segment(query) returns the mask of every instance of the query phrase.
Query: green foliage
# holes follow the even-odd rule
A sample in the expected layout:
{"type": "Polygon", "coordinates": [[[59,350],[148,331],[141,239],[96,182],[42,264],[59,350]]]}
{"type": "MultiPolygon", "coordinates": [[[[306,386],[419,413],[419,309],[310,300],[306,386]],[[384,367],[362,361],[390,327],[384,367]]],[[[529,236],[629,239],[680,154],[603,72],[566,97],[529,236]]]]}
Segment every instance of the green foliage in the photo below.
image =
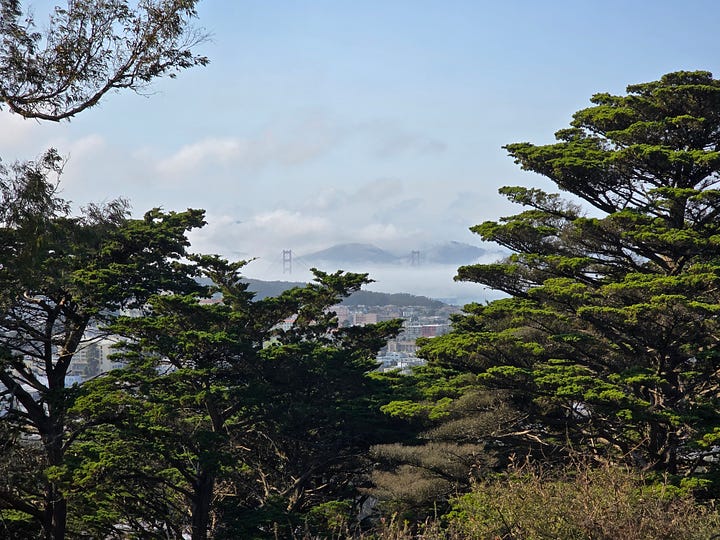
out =
{"type": "Polygon", "coordinates": [[[535,470],[524,467],[475,485],[471,492],[454,500],[452,510],[446,517],[448,530],[460,538],[595,539],[710,539],[720,526],[720,514],[696,503],[688,493],[664,482],[648,484],[643,476],[621,468],[605,467],[594,469],[579,465],[574,467],[558,471],[535,470]]]}
{"type": "Polygon", "coordinates": [[[459,268],[458,279],[473,281],[508,292],[513,298],[472,307],[454,321],[454,331],[422,350],[431,364],[475,374],[485,386],[508,390],[524,400],[515,402],[527,413],[533,434],[546,442],[560,445],[563,439],[575,448],[621,454],[637,465],[690,474],[694,473],[696,441],[709,440],[718,421],[716,343],[720,303],[717,259],[719,163],[714,132],[720,121],[720,84],[707,72],[678,72],[653,83],[629,86],[627,96],[595,95],[594,106],[576,113],[571,128],[557,132],[558,143],[540,146],[522,142],[505,147],[522,168],[544,175],[591,207],[594,217],[585,217],[583,207],[537,189],[503,187],[501,193],[530,210],[473,228],[482,238],[508,247],[516,252],[498,263],[459,268]]]}
{"type": "Polygon", "coordinates": [[[42,538],[42,531],[37,521],[33,516],[21,511],[9,509],[0,510],[0,531],[3,537],[9,540],[26,540],[34,538],[42,538]]]}
{"type": "MultiPolygon", "coordinates": [[[[66,376],[74,354],[89,340],[101,336],[96,327],[122,308],[141,309],[151,294],[161,291],[188,291],[195,286],[189,266],[181,263],[187,246],[186,231],[203,223],[200,210],[168,215],[156,209],[143,220],[127,220],[128,204],[120,199],[101,206],[89,205],[76,216],[69,215],[70,203],[58,197],[58,180],[64,163],[53,148],[37,160],[0,167],[0,412],[0,429],[13,435],[3,440],[4,454],[0,486],[0,510],[4,537],[35,537],[40,526],[44,538],[62,539],[85,528],[67,529],[67,501],[59,472],[66,465],[65,457],[77,434],[68,430],[66,414],[76,395],[76,388],[66,388],[66,376]],[[28,515],[34,522],[30,528],[15,529],[28,515]]],[[[70,118],[97,103],[111,90],[126,88],[141,90],[157,77],[174,75],[179,71],[208,61],[191,50],[205,38],[188,25],[195,14],[195,0],[129,3],[124,0],[77,1],[53,8],[47,22],[39,25],[19,0],[1,0],[0,9],[0,106],[25,117],[54,121],[70,118]]]]}
{"type": "Polygon", "coordinates": [[[350,501],[344,500],[336,500],[319,504],[311,508],[307,513],[305,517],[307,530],[316,534],[328,534],[339,537],[341,534],[348,533],[350,517],[353,510],[353,505],[350,501]]]}
{"type": "MultiPolygon", "coordinates": [[[[502,487],[487,478],[512,462],[513,454],[549,467],[563,464],[579,452],[591,462],[617,463],[686,480],[664,491],[679,494],[692,484],[696,495],[709,498],[716,494],[720,375],[717,336],[720,331],[720,259],[717,254],[720,231],[720,140],[720,83],[707,72],[679,72],[647,84],[629,86],[627,96],[595,95],[592,106],[575,114],[570,128],[557,132],[554,145],[512,144],[505,147],[521,168],[543,175],[574,197],[572,202],[535,188],[505,187],[500,192],[525,208],[518,214],[472,227],[472,231],[513,251],[499,262],[460,267],[456,279],[479,283],[511,295],[484,305],[471,304],[453,319],[453,330],[447,335],[421,342],[420,354],[429,363],[411,378],[419,387],[415,394],[406,393],[384,408],[389,413],[422,419],[425,432],[413,446],[388,449],[377,479],[384,496],[398,504],[405,500],[423,501],[427,512],[432,502],[446,500],[449,489],[467,490],[469,486],[444,478],[447,490],[434,481],[430,457],[443,444],[474,444],[481,447],[480,457],[464,473],[485,483],[466,500],[480,502],[458,536],[487,538],[681,537],[682,527],[662,521],[661,514],[674,504],[687,505],[688,501],[638,500],[627,491],[627,516],[612,523],[602,500],[591,503],[599,523],[567,517],[578,486],[564,479],[544,485],[515,476],[502,487]],[[494,395],[497,403],[495,429],[488,429],[486,411],[474,400],[494,395]],[[645,532],[632,536],[634,519],[644,528],[643,511],[651,515],[645,532]],[[590,533],[606,521],[616,532],[590,533]],[[502,502],[507,524],[493,508],[496,500],[502,502]],[[561,514],[546,512],[547,506],[562,508],[561,514]],[[427,390],[438,387],[446,390],[435,394],[427,390]],[[391,493],[395,484],[405,493],[391,493]],[[525,504],[526,497],[539,503],[525,504]]],[[[446,456],[457,455],[448,447],[441,447],[446,456]]]]}
{"type": "MultiPolygon", "coordinates": [[[[372,475],[374,487],[371,492],[382,501],[382,507],[385,514],[394,512],[415,522],[421,521],[445,508],[450,497],[469,488],[473,480],[482,477],[506,460],[508,451],[514,451],[524,436],[524,430],[520,428],[523,418],[502,393],[479,390],[468,377],[450,377],[444,381],[449,390],[455,384],[453,392],[437,399],[432,386],[425,386],[425,401],[395,401],[382,409],[392,414],[419,414],[424,430],[414,442],[377,445],[371,449],[372,456],[378,463],[372,475]]],[[[420,368],[410,379],[422,383],[423,377],[437,375],[437,369],[420,368]]]]}
{"type": "Polygon", "coordinates": [[[79,217],[69,217],[66,203],[57,198],[49,174],[59,171],[55,153],[41,161],[0,170],[4,191],[0,237],[4,258],[0,273],[0,377],[3,414],[0,427],[8,432],[0,493],[0,512],[15,518],[8,534],[30,518],[52,537],[80,534],[106,538],[134,533],[150,538],[206,537],[210,528],[227,530],[235,514],[266,516],[268,501],[281,501],[284,514],[295,524],[313,504],[355,495],[354,479],[367,467],[362,453],[372,444],[389,440],[398,423],[379,413],[390,393],[389,380],[370,376],[378,349],[400,330],[400,320],[341,330],[329,308],[369,281],[366,275],[316,272],[316,282],[256,302],[239,274],[245,262],[229,263],[217,257],[186,254],[188,229],[204,225],[202,211],[192,210],[180,213],[152,210],[139,220],[127,219],[127,205],[122,201],[85,209],[79,217]],[[117,354],[129,366],[78,386],[66,388],[65,379],[75,353],[88,343],[108,333],[126,337],[117,354]],[[196,279],[202,275],[211,283],[202,287],[196,279]],[[204,303],[219,293],[224,301],[204,303]]]}
{"type": "Polygon", "coordinates": [[[66,388],[66,377],[75,352],[104,334],[99,325],[112,320],[119,309],[142,309],[150,297],[160,291],[189,291],[197,289],[192,266],[181,262],[187,245],[186,231],[203,224],[203,212],[195,210],[179,213],[150,212],[141,220],[127,219],[127,204],[117,200],[103,207],[90,206],[78,217],[67,215],[67,203],[56,197],[56,180],[47,176],[57,171],[57,157],[51,152],[41,162],[12,167],[13,175],[6,180],[0,234],[3,263],[0,269],[0,384],[0,405],[3,409],[2,427],[13,433],[7,455],[14,458],[8,465],[7,482],[0,486],[0,507],[21,511],[39,521],[47,534],[62,537],[66,530],[67,503],[61,478],[55,472],[64,467],[67,452],[82,426],[68,426],[67,414],[78,394],[77,387],[66,388]]]}
{"type": "Polygon", "coordinates": [[[381,378],[367,376],[374,369],[377,350],[400,329],[399,320],[341,330],[330,307],[368,281],[366,275],[316,272],[316,283],[256,301],[239,275],[244,263],[229,263],[216,257],[192,256],[209,283],[204,298],[221,292],[223,301],[206,303],[195,293],[187,295],[158,294],[150,298],[145,316],[118,317],[109,329],[130,339],[121,348],[129,366],[85,383],[72,411],[79,425],[97,426],[83,431],[75,445],[77,462],[63,472],[79,498],[91,497],[84,502],[98,535],[108,534],[121,522],[126,529],[160,536],[169,530],[203,539],[207,534],[241,537],[261,536],[276,527],[299,523],[308,508],[354,494],[351,482],[363,466],[362,451],[389,436],[392,423],[378,411],[382,397],[387,391],[381,378]],[[106,509],[105,519],[99,518],[98,508],[106,509]]]}

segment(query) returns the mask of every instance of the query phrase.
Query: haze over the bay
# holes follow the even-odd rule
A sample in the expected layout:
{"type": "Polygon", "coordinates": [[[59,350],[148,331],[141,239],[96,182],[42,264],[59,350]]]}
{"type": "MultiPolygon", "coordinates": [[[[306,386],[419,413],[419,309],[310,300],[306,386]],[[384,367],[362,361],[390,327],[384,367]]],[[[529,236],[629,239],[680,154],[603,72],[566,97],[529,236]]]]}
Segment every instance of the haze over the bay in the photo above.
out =
{"type": "MultiPolygon", "coordinates": [[[[501,146],[513,142],[551,143],[555,131],[567,126],[573,112],[588,105],[595,92],[622,93],[627,84],[655,80],[670,71],[704,69],[720,75],[720,48],[716,36],[720,6],[714,1],[599,2],[374,1],[221,2],[208,0],[200,3],[198,24],[212,35],[197,51],[210,57],[212,64],[157,83],[144,97],[125,93],[108,96],[99,106],[69,123],[41,124],[0,112],[0,148],[4,161],[32,159],[51,145],[68,158],[62,181],[63,195],[77,205],[128,197],[137,216],[156,205],[168,210],[206,208],[208,225],[192,235],[194,249],[237,259],[258,258],[246,268],[249,276],[276,280],[282,273],[282,250],[291,250],[298,256],[346,243],[366,243],[400,255],[452,240],[481,247],[493,258],[499,254],[468,231],[469,226],[518,211],[496,193],[502,185],[550,185],[541,178],[518,170],[501,146]]],[[[418,293],[440,298],[485,299],[493,295],[473,285],[453,283],[454,265],[362,267],[350,262],[342,269],[372,272],[377,290],[418,293]]],[[[48,2],[37,1],[35,15],[42,22],[48,2]]],[[[297,264],[290,280],[304,279],[306,270],[297,264]]]]}

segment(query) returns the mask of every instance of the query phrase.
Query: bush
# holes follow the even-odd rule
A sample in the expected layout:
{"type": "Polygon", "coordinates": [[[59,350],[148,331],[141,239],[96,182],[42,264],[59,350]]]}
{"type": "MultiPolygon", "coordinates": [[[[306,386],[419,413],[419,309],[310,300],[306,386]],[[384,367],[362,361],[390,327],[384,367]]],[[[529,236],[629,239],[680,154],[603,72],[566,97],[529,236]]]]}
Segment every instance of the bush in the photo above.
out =
{"type": "MultiPolygon", "coordinates": [[[[619,466],[591,467],[583,462],[560,469],[551,469],[527,464],[473,485],[472,492],[450,499],[451,511],[441,518],[411,521],[396,513],[380,519],[373,531],[353,532],[347,524],[335,523],[323,533],[318,529],[293,538],[305,540],[333,540],[337,538],[352,538],[367,540],[703,540],[720,539],[720,514],[711,502],[702,505],[694,499],[691,483],[678,481],[676,486],[666,479],[650,476],[619,466]]],[[[326,518],[342,508],[323,507],[317,512],[326,518]]]]}
{"type": "Polygon", "coordinates": [[[562,471],[545,471],[527,466],[516,469],[496,479],[476,484],[471,492],[454,500],[452,504],[453,509],[447,517],[449,531],[453,537],[501,540],[567,539],[608,540],[680,540],[720,538],[720,517],[714,508],[698,504],[689,493],[674,489],[665,482],[649,483],[643,475],[615,466],[592,468],[585,465],[576,466],[562,471]]]}

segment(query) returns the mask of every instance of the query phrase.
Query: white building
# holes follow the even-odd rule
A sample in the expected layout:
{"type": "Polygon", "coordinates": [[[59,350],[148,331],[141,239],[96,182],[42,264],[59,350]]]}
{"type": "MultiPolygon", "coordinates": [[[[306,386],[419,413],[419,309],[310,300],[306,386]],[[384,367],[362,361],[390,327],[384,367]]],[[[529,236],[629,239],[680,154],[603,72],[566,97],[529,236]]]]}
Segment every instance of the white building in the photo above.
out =
{"type": "Polygon", "coordinates": [[[83,380],[90,378],[111,370],[124,367],[124,363],[110,356],[118,351],[112,347],[118,342],[117,338],[104,337],[83,343],[78,349],[72,359],[68,375],[80,377],[83,380]]]}

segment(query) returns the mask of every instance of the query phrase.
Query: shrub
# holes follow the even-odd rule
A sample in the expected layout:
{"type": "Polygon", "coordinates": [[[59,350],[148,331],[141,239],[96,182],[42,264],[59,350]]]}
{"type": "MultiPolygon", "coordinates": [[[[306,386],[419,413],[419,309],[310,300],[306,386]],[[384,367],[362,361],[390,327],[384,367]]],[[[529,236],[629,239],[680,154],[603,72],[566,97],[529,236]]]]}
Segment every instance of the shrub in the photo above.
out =
{"type": "Polygon", "coordinates": [[[711,507],[698,504],[689,493],[674,489],[664,481],[652,483],[643,475],[618,466],[607,466],[592,468],[586,465],[577,465],[561,471],[547,471],[527,466],[517,468],[497,478],[476,484],[471,492],[454,500],[452,504],[453,510],[446,516],[448,531],[453,537],[498,540],[534,539],[579,540],[680,540],[720,538],[720,515],[711,507]]]}

